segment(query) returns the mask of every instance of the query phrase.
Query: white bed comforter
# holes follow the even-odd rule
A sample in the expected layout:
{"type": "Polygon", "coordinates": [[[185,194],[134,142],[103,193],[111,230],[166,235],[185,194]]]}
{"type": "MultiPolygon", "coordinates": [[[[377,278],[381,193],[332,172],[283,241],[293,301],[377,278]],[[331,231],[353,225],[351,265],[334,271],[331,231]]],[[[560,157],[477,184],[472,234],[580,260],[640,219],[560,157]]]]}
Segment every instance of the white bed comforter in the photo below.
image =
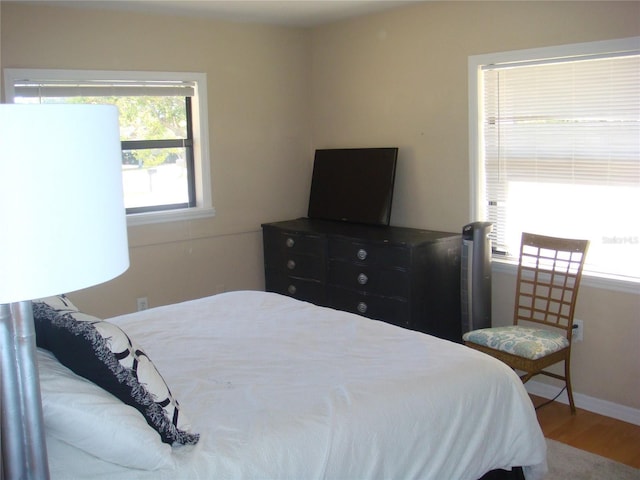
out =
{"type": "Polygon", "coordinates": [[[502,363],[464,346],[347,313],[319,307],[274,294],[261,292],[233,292],[112,318],[145,348],[202,438],[197,446],[174,448],[175,469],[148,471],[131,470],[101,461],[52,439],[48,450],[53,478],[184,479],[396,479],[475,480],[491,469],[524,466],[527,480],[542,479],[546,470],[546,446],[531,403],[518,377],[502,363]]]}

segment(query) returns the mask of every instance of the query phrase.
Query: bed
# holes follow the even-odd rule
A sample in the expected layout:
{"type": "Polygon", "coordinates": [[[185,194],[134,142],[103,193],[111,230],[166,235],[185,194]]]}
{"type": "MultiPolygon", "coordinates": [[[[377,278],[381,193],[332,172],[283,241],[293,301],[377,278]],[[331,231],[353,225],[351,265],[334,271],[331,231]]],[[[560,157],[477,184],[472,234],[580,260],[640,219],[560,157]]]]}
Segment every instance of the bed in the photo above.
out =
{"type": "Polygon", "coordinates": [[[351,314],[317,306],[273,293],[247,291],[227,293],[112,318],[105,324],[114,325],[142,347],[170,390],[171,398],[179,403],[180,431],[189,433],[184,445],[164,442],[137,408],[125,404],[94,383],[72,372],[58,359],[65,356],[46,343],[38,325],[43,325],[42,313],[33,306],[39,343],[38,353],[50,470],[53,479],[392,479],[477,480],[491,470],[519,467],[527,480],[540,480],[546,472],[546,446],[530,400],[515,372],[489,356],[448,341],[351,314]]]}

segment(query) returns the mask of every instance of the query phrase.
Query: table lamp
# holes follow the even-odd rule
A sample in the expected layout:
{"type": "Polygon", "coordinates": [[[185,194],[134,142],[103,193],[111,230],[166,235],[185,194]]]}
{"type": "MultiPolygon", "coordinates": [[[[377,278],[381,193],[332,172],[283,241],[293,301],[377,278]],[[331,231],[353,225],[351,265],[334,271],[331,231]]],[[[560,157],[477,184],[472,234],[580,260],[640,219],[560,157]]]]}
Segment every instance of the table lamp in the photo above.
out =
{"type": "Polygon", "coordinates": [[[40,479],[49,477],[38,372],[31,300],[65,293],[102,283],[123,273],[129,265],[121,167],[121,154],[117,108],[105,105],[0,105],[0,277],[1,428],[2,478],[40,479]]]}

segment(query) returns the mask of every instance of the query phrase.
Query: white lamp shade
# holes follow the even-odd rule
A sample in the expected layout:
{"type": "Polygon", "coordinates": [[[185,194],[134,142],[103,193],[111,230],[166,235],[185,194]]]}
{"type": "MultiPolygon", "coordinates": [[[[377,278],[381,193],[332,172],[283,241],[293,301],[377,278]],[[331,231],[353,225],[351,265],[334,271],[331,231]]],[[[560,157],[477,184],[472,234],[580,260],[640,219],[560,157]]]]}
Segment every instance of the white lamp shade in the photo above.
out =
{"type": "Polygon", "coordinates": [[[0,105],[0,304],[29,300],[69,292],[102,283],[123,273],[129,265],[125,211],[123,197],[118,111],[115,106],[96,105],[16,105],[0,105]]]}

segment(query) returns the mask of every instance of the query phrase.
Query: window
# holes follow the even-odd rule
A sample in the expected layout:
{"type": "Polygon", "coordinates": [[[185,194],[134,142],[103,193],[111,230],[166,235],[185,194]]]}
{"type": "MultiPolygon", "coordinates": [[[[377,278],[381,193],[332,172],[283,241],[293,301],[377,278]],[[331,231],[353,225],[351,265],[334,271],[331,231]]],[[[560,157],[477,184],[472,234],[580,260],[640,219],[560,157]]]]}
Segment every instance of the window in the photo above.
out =
{"type": "Polygon", "coordinates": [[[591,241],[585,271],[600,276],[614,276],[640,281],[640,224],[637,220],[640,203],[640,37],[624,40],[470,57],[470,138],[473,179],[472,209],[475,219],[493,222],[492,242],[495,256],[506,258],[517,256],[521,232],[525,231],[556,236],[587,238],[591,241]]]}
{"type": "Polygon", "coordinates": [[[148,72],[124,72],[6,69],[7,100],[17,103],[74,103],[115,104],[120,111],[120,132],[122,144],[122,167],[125,202],[129,224],[136,224],[212,215],[206,122],[206,79],[205,74],[148,72]]]}

